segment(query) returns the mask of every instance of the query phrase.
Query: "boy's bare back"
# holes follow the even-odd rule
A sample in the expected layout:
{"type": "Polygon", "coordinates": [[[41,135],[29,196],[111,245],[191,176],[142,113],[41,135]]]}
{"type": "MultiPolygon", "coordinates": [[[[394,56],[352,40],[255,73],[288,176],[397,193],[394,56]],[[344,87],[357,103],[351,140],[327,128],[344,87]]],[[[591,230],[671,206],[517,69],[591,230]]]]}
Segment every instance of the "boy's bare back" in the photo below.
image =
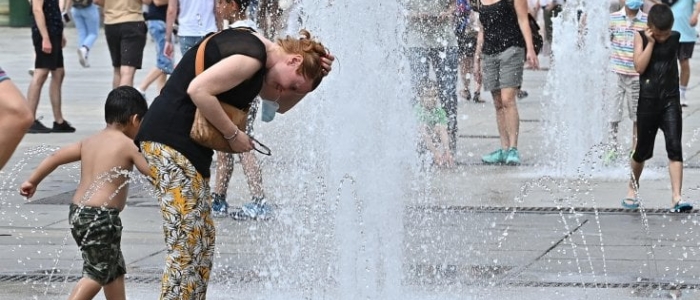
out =
{"type": "Polygon", "coordinates": [[[116,130],[104,129],[98,133],[85,139],[80,142],[81,175],[79,184],[73,199],[73,203],[94,207],[106,207],[122,209],[124,208],[128,191],[128,185],[126,181],[130,175],[124,173],[132,171],[134,165],[141,165],[138,169],[144,172],[143,168],[147,168],[147,163],[132,140],[121,132],[116,130]]]}
{"type": "Polygon", "coordinates": [[[44,160],[31,175],[29,179],[20,186],[20,194],[29,198],[33,196],[39,183],[58,166],[72,162],[81,161],[81,175],[79,184],[73,199],[73,204],[95,207],[103,207],[116,208],[120,210],[124,208],[128,191],[127,172],[131,172],[134,164],[142,174],[150,174],[147,162],[139,152],[132,139],[121,130],[109,125],[105,129],[79,142],[63,147],[44,160]]]}

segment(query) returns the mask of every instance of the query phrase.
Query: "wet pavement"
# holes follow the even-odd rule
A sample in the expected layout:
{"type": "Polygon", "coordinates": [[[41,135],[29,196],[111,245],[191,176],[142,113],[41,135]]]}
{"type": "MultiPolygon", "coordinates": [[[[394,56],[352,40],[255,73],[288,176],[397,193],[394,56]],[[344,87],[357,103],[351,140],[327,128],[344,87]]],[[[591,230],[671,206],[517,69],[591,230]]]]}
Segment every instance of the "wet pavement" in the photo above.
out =
{"type": "MultiPolygon", "coordinates": [[[[663,146],[657,138],[656,153],[642,178],[643,202],[642,210],[621,210],[619,202],[625,191],[626,169],[623,162],[577,177],[556,177],[540,165],[550,155],[539,147],[543,135],[542,106],[546,100],[542,91],[546,78],[546,71],[526,71],[524,88],[531,94],[518,102],[522,120],[520,141],[524,164],[518,167],[483,166],[479,157],[498,143],[494,112],[489,96],[486,104],[460,103],[460,126],[456,169],[435,171],[427,188],[429,199],[414,195],[391,203],[402,205],[389,211],[388,216],[403,220],[403,226],[388,235],[363,222],[350,223],[349,234],[360,246],[385,243],[393,234],[403,237],[392,253],[402,257],[398,270],[386,268],[379,279],[389,281],[398,273],[402,285],[398,294],[387,291],[378,294],[399,299],[700,299],[696,291],[700,286],[700,234],[696,210],[689,214],[669,214],[670,196],[663,146]]],[[[56,171],[43,182],[33,202],[28,203],[16,194],[17,187],[48,150],[72,142],[103,128],[102,105],[111,84],[111,68],[102,32],[90,56],[91,69],[80,68],[74,45],[69,43],[65,51],[67,76],[63,88],[63,113],[78,130],[75,134],[28,134],[0,176],[0,254],[0,299],[65,299],[79,276],[82,263],[67,223],[68,204],[79,176],[76,164],[56,171]]],[[[331,204],[336,192],[332,185],[323,197],[308,196],[297,202],[284,198],[285,189],[301,189],[266,181],[266,190],[276,201],[278,217],[266,222],[239,222],[225,218],[217,219],[217,250],[208,299],[337,299],[345,287],[335,275],[344,252],[336,250],[344,242],[334,239],[342,212],[317,203],[319,199],[331,204]]],[[[124,229],[122,244],[127,264],[127,296],[131,299],[154,299],[158,294],[165,252],[158,204],[145,184],[132,185],[128,206],[122,214],[124,229]]],[[[690,107],[684,110],[685,198],[692,202],[700,199],[699,184],[700,174],[699,145],[694,136],[700,128],[698,77],[693,76],[689,90],[690,107]]],[[[1,66],[25,92],[30,78],[26,73],[33,60],[28,29],[0,28],[1,66]]],[[[229,192],[231,204],[239,204],[250,197],[240,168],[236,168],[229,192]]],[[[359,250],[353,264],[383,270],[372,259],[382,260],[359,250]]],[[[46,123],[52,122],[47,88],[43,91],[38,113],[46,123]]],[[[273,178],[284,163],[274,159],[263,160],[264,178],[273,178]]],[[[259,126],[269,142],[281,134],[268,125],[259,126]]],[[[143,66],[153,66],[152,43],[148,43],[143,66]]],[[[281,118],[282,125],[298,115],[293,112],[281,118]]],[[[700,60],[691,59],[692,68],[700,71],[700,60]]],[[[154,87],[147,91],[149,102],[157,92],[154,87]]],[[[67,30],[68,40],[75,40],[75,31],[67,30]]],[[[137,72],[137,84],[145,75],[144,71],[137,72]]],[[[628,132],[626,121],[620,132],[628,132]]]]}

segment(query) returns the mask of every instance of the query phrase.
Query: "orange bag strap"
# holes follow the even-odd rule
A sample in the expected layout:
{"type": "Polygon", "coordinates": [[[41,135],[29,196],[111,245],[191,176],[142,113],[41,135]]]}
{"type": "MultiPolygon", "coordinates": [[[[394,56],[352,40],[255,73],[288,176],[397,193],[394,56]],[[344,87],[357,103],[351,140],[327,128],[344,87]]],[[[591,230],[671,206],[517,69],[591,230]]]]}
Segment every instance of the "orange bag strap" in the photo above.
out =
{"type": "Polygon", "coordinates": [[[207,42],[212,37],[217,34],[212,34],[204,39],[198,47],[195,59],[195,76],[199,75],[200,74],[204,71],[204,54],[207,42]]]}

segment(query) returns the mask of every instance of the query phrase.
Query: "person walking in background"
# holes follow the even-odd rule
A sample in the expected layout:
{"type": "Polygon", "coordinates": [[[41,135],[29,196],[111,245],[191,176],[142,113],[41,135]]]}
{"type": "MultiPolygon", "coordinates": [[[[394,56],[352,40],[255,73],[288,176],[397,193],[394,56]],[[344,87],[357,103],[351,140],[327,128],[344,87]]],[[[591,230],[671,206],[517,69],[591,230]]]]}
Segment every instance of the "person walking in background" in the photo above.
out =
{"type": "Polygon", "coordinates": [[[639,207],[639,180],[645,165],[645,161],[653,156],[654,145],[656,136],[660,128],[664,133],[671,187],[671,212],[686,212],[692,210],[693,206],[683,200],[682,195],[683,166],[682,133],[682,125],[683,121],[681,112],[679,82],[679,74],[677,61],[678,51],[681,46],[681,33],[672,30],[674,22],[674,16],[670,8],[664,4],[655,4],[648,12],[648,29],[636,32],[634,38],[634,65],[636,70],[640,75],[640,90],[637,114],[638,134],[638,139],[635,150],[630,160],[632,175],[629,182],[626,196],[622,201],[622,206],[629,209],[635,209],[639,207]]]}
{"type": "Polygon", "coordinates": [[[166,27],[166,16],[168,0],[146,0],[148,6],[148,10],[145,17],[148,30],[155,44],[156,60],[156,66],[152,68],[140,84],[138,89],[145,97],[148,87],[154,82],[156,82],[157,90],[160,91],[164,85],[168,75],[173,71],[173,59],[165,55],[166,27]]]}
{"type": "Polygon", "coordinates": [[[206,35],[209,33],[218,31],[221,27],[223,22],[221,20],[217,20],[216,5],[217,0],[169,0],[166,18],[165,47],[165,53],[169,58],[174,58],[174,47],[172,42],[173,28],[176,19],[178,24],[178,37],[181,54],[183,55],[206,35]]]}
{"type": "Polygon", "coordinates": [[[680,67],[680,82],[679,86],[681,107],[688,107],[688,102],[686,96],[686,92],[690,77],[691,72],[690,65],[690,58],[692,58],[696,40],[698,35],[694,28],[698,21],[698,14],[700,14],[700,1],[694,0],[662,0],[662,2],[670,6],[674,16],[673,30],[680,33],[680,46],[678,50],[678,60],[680,67]]]}
{"type": "Polygon", "coordinates": [[[22,139],[26,131],[33,123],[34,119],[26,100],[18,88],[10,79],[4,70],[0,67],[0,129],[0,146],[0,171],[9,159],[22,139]]]}
{"type": "Polygon", "coordinates": [[[100,14],[97,6],[93,2],[92,0],[72,0],[71,13],[76,28],[78,33],[77,48],[79,63],[85,68],[90,67],[88,58],[89,52],[92,48],[97,38],[100,26],[100,14]]]}
{"type": "Polygon", "coordinates": [[[119,86],[133,86],[135,71],[142,68],[143,52],[146,42],[147,30],[142,11],[142,0],[95,0],[95,3],[103,6],[104,14],[105,34],[113,68],[113,78],[112,87],[115,88],[119,86]]]}
{"type": "Polygon", "coordinates": [[[496,164],[519,165],[521,161],[520,154],[518,150],[519,126],[520,119],[515,99],[523,78],[524,59],[534,70],[539,67],[537,55],[535,51],[529,24],[527,0],[516,0],[512,2],[507,0],[476,0],[480,2],[476,8],[478,12],[481,29],[478,36],[475,64],[481,67],[482,72],[476,75],[483,76],[485,90],[490,91],[493,97],[497,123],[500,139],[500,148],[482,157],[482,161],[487,164],[496,164]]]}
{"type": "Polygon", "coordinates": [[[35,55],[34,71],[28,89],[27,95],[29,106],[35,119],[27,133],[73,132],[76,130],[63,117],[61,108],[62,86],[65,74],[64,67],[63,47],[65,47],[66,41],[64,34],[64,25],[58,0],[32,0],[33,23],[31,31],[35,55]],[[43,125],[36,117],[39,102],[42,88],[50,73],[51,79],[49,86],[49,94],[54,118],[53,127],[49,128],[43,125]]]}
{"type": "Polygon", "coordinates": [[[617,92],[611,103],[607,106],[608,110],[610,127],[609,132],[609,148],[603,160],[607,164],[615,160],[620,152],[617,136],[619,124],[622,120],[623,108],[627,107],[629,118],[633,122],[632,135],[632,150],[636,147],[637,132],[636,113],[639,95],[639,74],[635,71],[633,58],[634,52],[634,33],[647,29],[647,15],[640,10],[644,0],[626,0],[625,6],[620,10],[611,14],[609,24],[612,54],[610,58],[612,69],[617,78],[617,92]]]}
{"type": "Polygon", "coordinates": [[[457,38],[459,66],[460,76],[462,80],[463,88],[460,94],[464,99],[468,101],[472,100],[478,103],[484,103],[480,96],[482,86],[480,81],[475,81],[475,87],[473,96],[469,87],[471,78],[478,78],[473,74],[481,71],[475,69],[474,60],[474,56],[476,49],[478,31],[476,30],[477,26],[475,21],[478,16],[472,9],[468,0],[457,0],[457,6],[455,24],[455,34],[457,38]]]}
{"type": "Polygon", "coordinates": [[[408,12],[407,34],[408,56],[412,74],[411,78],[414,94],[414,101],[419,100],[418,93],[422,88],[421,84],[428,81],[431,68],[435,73],[440,92],[440,103],[447,113],[448,121],[447,129],[450,137],[450,151],[455,155],[457,147],[457,93],[456,89],[458,77],[458,57],[457,40],[454,33],[454,18],[456,7],[455,0],[408,0],[406,4],[408,12]]]}

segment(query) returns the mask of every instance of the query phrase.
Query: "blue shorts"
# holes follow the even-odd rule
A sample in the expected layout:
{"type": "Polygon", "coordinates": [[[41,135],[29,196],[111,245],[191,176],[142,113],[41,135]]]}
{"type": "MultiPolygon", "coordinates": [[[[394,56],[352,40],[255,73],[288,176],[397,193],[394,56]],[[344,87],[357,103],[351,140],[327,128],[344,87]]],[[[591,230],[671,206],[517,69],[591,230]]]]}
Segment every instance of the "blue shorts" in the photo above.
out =
{"type": "Polygon", "coordinates": [[[165,34],[166,26],[164,21],[158,20],[150,20],[146,21],[149,33],[153,38],[155,42],[156,46],[156,54],[157,58],[156,67],[162,71],[166,74],[171,74],[173,70],[173,60],[169,58],[163,53],[165,45],[165,34]]]}

